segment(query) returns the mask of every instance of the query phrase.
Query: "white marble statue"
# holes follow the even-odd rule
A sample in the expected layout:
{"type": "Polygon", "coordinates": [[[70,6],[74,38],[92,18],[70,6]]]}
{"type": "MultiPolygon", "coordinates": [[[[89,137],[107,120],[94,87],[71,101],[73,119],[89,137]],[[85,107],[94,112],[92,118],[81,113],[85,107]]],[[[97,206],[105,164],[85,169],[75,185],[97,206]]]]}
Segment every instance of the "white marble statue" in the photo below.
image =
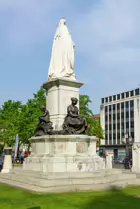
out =
{"type": "Polygon", "coordinates": [[[68,29],[66,25],[66,20],[65,18],[61,18],[57,29],[56,32],[53,43],[52,52],[49,70],[48,77],[49,81],[50,80],[54,78],[63,78],[67,79],[75,80],[74,67],[74,51],[75,47],[68,29]]]}

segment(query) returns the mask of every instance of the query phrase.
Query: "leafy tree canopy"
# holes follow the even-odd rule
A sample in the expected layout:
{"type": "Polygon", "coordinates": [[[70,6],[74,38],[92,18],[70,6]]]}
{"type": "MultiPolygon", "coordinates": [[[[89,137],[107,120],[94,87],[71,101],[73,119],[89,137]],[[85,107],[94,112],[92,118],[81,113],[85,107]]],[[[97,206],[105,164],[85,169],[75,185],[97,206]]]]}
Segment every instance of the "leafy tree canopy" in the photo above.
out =
{"type": "MultiPolygon", "coordinates": [[[[20,143],[25,144],[29,144],[28,138],[29,139],[34,133],[36,128],[39,121],[38,120],[39,117],[42,113],[40,109],[40,107],[46,104],[46,97],[45,90],[41,89],[37,92],[37,93],[33,94],[33,98],[28,100],[26,104],[23,104],[19,101],[14,102],[16,101],[9,100],[3,104],[3,105],[0,109],[0,141],[3,146],[6,144],[9,146],[13,146],[15,143],[15,139],[17,134],[18,134],[20,139],[20,143]]],[[[81,94],[79,103],[80,109],[80,115],[86,118],[88,122],[89,126],[88,131],[90,135],[95,135],[100,139],[104,138],[103,137],[103,131],[100,124],[100,120],[95,119],[94,120],[92,111],[89,107],[90,102],[91,103],[90,97],[86,95],[82,95],[81,94]]]]}

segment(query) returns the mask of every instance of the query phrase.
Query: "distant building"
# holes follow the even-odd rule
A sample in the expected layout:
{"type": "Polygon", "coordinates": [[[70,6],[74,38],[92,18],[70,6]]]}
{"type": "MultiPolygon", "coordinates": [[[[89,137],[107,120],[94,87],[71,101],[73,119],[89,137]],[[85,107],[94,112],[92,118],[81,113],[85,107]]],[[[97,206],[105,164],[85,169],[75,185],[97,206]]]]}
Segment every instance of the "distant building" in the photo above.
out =
{"type": "Polygon", "coordinates": [[[122,143],[122,139],[127,133],[127,135],[132,137],[133,141],[137,142],[140,141],[140,89],[136,87],[136,89],[125,92],[119,93],[116,95],[109,96],[101,99],[100,117],[101,125],[103,129],[105,132],[105,143],[102,147],[114,153],[114,156],[118,157],[124,155],[125,155],[125,147],[122,143]]]}
{"type": "Polygon", "coordinates": [[[97,114],[93,115],[93,118],[96,119],[100,119],[100,114],[97,114]]]}

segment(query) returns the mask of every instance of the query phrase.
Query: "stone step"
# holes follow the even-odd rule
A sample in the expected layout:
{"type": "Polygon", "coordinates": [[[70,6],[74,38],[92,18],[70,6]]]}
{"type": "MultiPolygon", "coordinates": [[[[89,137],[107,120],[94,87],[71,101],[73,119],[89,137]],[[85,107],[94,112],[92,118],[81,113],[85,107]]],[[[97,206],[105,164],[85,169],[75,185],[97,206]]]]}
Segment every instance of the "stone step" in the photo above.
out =
{"type": "Polygon", "coordinates": [[[115,174],[117,175],[122,173],[121,169],[117,169],[105,170],[98,172],[81,172],[65,173],[60,173],[62,172],[54,173],[44,173],[36,171],[25,170],[20,168],[18,168],[11,170],[10,174],[11,173],[18,174],[26,176],[31,176],[36,178],[47,179],[56,179],[73,178],[88,178],[92,177],[90,178],[102,177],[110,175],[115,175],[115,174]]]}
{"type": "Polygon", "coordinates": [[[39,193],[61,193],[68,192],[85,191],[101,191],[110,189],[112,187],[120,188],[123,187],[135,185],[140,185],[140,179],[133,179],[117,181],[112,183],[105,184],[101,184],[83,185],[74,185],[54,187],[50,187],[44,188],[27,184],[22,183],[13,181],[11,180],[5,179],[1,179],[0,177],[0,182],[6,184],[19,188],[20,188],[31,191],[39,193]]]}
{"type": "Polygon", "coordinates": [[[101,184],[111,183],[114,182],[128,179],[136,179],[136,174],[127,174],[111,175],[103,177],[96,177],[78,178],[72,177],[60,179],[42,179],[30,176],[18,174],[14,174],[10,173],[11,174],[0,174],[0,178],[3,179],[11,180],[17,182],[19,182],[25,184],[37,186],[42,187],[57,187],[62,186],[79,185],[84,185],[101,184]]]}

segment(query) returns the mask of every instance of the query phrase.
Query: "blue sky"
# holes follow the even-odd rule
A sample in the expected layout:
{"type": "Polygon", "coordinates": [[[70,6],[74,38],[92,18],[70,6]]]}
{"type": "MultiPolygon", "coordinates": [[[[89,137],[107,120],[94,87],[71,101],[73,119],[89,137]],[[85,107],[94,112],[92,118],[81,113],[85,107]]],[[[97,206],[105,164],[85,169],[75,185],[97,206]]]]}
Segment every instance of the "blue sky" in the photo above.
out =
{"type": "Polygon", "coordinates": [[[59,20],[62,16],[66,17],[68,26],[76,46],[75,69],[77,80],[84,82],[85,84],[81,89],[81,94],[86,94],[90,96],[92,100],[92,109],[94,113],[98,113],[100,109],[100,98],[109,95],[135,88],[140,84],[140,0],[86,0],[81,1],[77,0],[0,0],[0,79],[0,105],[9,99],[26,102],[28,98],[32,98],[32,94],[38,90],[43,82],[47,81],[48,69],[50,60],[53,37],[59,20]]]}

